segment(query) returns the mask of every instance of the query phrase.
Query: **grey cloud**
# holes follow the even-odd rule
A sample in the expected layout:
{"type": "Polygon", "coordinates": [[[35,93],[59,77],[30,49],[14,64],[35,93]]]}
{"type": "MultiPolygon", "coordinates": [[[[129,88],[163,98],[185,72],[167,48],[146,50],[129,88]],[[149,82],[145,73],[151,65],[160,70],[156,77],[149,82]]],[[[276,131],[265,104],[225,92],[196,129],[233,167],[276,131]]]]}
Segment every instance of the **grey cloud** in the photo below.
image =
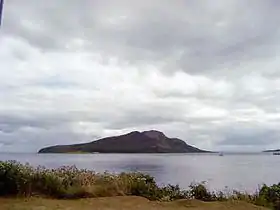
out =
{"type": "Polygon", "coordinates": [[[54,128],[61,125],[67,124],[72,122],[83,121],[92,121],[92,122],[100,120],[100,117],[89,116],[88,113],[78,112],[74,112],[56,113],[46,114],[40,113],[24,112],[23,110],[23,113],[17,115],[9,114],[1,114],[0,112],[0,131],[4,132],[5,133],[11,133],[16,132],[21,129],[27,127],[48,130],[54,128]]]}
{"type": "Polygon", "coordinates": [[[1,152],[9,151],[22,152],[22,151],[29,152],[33,152],[37,151],[41,147],[59,144],[67,144],[70,142],[75,143],[86,142],[92,140],[95,136],[88,136],[84,134],[77,134],[73,133],[68,130],[59,130],[53,129],[55,130],[49,130],[41,131],[38,133],[36,132],[18,131],[8,135],[4,135],[0,133],[0,144],[2,143],[4,147],[0,147],[1,152]]]}
{"type": "Polygon", "coordinates": [[[56,126],[54,125],[59,124],[64,121],[66,120],[64,119],[54,118],[54,116],[45,116],[45,117],[33,115],[29,116],[24,115],[20,116],[15,116],[11,114],[7,114],[5,115],[1,114],[0,119],[0,129],[3,131],[12,132],[17,130],[23,127],[27,127],[42,128],[46,129],[50,126],[56,126]]]}
{"type": "Polygon", "coordinates": [[[220,145],[231,145],[246,146],[250,145],[251,146],[257,146],[261,145],[264,146],[268,144],[273,144],[278,142],[280,136],[280,132],[279,131],[274,129],[270,129],[258,128],[255,127],[250,129],[239,128],[238,130],[234,129],[231,128],[231,130],[226,132],[225,134],[225,138],[221,143],[220,141],[220,145]]]}
{"type": "MultiPolygon", "coordinates": [[[[266,1],[251,1],[247,2],[237,1],[228,1],[228,3],[208,1],[202,5],[200,1],[179,1],[175,4],[169,1],[133,2],[124,0],[117,3],[113,1],[70,1],[63,0],[59,2],[52,0],[42,3],[38,1],[29,0],[24,2],[17,0],[11,0],[6,4],[4,33],[15,35],[24,38],[34,45],[46,50],[51,49],[55,50],[64,49],[67,43],[72,39],[81,37],[87,40],[86,47],[103,54],[103,59],[107,56],[116,56],[123,62],[141,63],[151,62],[160,64],[164,70],[171,72],[178,69],[192,73],[201,73],[206,72],[210,74],[221,71],[221,67],[230,69],[250,60],[258,58],[263,59],[279,51],[277,45],[278,41],[280,20],[278,13],[277,4],[274,0],[266,1]],[[121,23],[110,23],[110,18],[119,18],[121,23]],[[249,4],[251,9],[246,9],[249,4]],[[20,16],[24,17],[19,21],[20,16]],[[21,6],[21,10],[16,9],[21,6]]],[[[229,73],[234,70],[222,70],[229,73]]]]}
{"type": "Polygon", "coordinates": [[[11,150],[18,144],[22,145],[22,150],[35,150],[42,146],[60,143],[72,143],[90,140],[95,136],[103,137],[109,133],[122,132],[133,129],[160,129],[169,135],[184,139],[193,144],[208,149],[233,146],[261,148],[270,145],[278,146],[279,133],[276,128],[280,126],[279,111],[280,87],[279,58],[279,39],[280,27],[279,2],[275,0],[224,1],[220,0],[214,1],[180,0],[175,2],[166,0],[145,1],[79,0],[50,0],[46,1],[30,0],[10,0],[5,2],[0,53],[0,61],[6,70],[0,73],[2,80],[0,86],[0,144],[4,145],[1,150],[11,150]],[[100,54],[102,61],[95,62],[95,54],[100,54]],[[112,57],[118,58],[118,63],[111,64],[112,57]],[[192,82],[196,88],[189,87],[187,82],[192,82]],[[132,69],[137,69],[137,74],[131,73],[132,69]],[[178,73],[182,73],[177,78],[172,77],[178,73]],[[156,71],[154,76],[148,71],[156,71]],[[183,75],[188,75],[184,83],[183,75]],[[84,58],[81,54],[89,56],[84,58]]]}
{"type": "Polygon", "coordinates": [[[109,129],[121,129],[125,127],[126,128],[131,128],[139,126],[152,126],[154,125],[167,123],[178,122],[182,121],[182,117],[175,116],[170,113],[163,114],[151,109],[147,110],[141,109],[142,110],[126,112],[122,116],[115,119],[112,119],[109,123],[105,123],[105,127],[109,129]]]}

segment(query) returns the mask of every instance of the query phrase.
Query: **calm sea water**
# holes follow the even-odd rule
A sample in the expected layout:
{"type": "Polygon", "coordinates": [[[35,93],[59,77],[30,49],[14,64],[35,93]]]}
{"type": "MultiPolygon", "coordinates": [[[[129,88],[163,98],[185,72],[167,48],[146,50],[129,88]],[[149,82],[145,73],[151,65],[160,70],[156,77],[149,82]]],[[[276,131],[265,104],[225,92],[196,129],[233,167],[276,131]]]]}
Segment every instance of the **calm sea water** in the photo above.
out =
{"type": "Polygon", "coordinates": [[[85,168],[94,170],[98,172],[102,172],[107,171],[116,173],[121,172],[137,171],[147,173],[155,177],[159,184],[178,184],[183,188],[187,188],[191,182],[197,182],[206,181],[209,188],[213,190],[218,190],[233,189],[250,192],[254,192],[261,183],[272,184],[280,182],[280,156],[274,156],[270,154],[226,154],[222,157],[215,154],[17,154],[7,154],[0,154],[0,160],[16,160],[25,163],[27,162],[35,166],[42,165],[51,168],[55,168],[64,165],[75,165],[79,168],[85,168]]]}

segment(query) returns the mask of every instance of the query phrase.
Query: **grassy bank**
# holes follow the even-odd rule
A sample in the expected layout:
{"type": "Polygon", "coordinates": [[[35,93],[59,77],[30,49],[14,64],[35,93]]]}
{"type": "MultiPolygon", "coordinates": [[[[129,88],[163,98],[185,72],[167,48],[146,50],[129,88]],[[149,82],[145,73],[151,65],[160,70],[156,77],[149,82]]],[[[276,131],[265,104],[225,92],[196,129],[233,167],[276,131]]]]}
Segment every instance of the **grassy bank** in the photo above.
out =
{"type": "Polygon", "coordinates": [[[225,194],[221,192],[211,192],[202,184],[192,184],[188,190],[182,190],[177,186],[169,185],[161,187],[157,185],[155,179],[151,176],[139,173],[128,173],[114,174],[104,173],[100,174],[89,170],[81,170],[73,166],[69,167],[63,167],[56,169],[49,169],[42,167],[35,168],[29,165],[24,165],[14,161],[0,162],[0,196],[7,197],[36,197],[60,199],[69,199],[106,197],[121,196],[139,196],[156,201],[171,201],[183,199],[192,200],[194,199],[208,202],[225,201],[245,201],[256,205],[268,207],[274,209],[280,209],[280,184],[269,186],[263,186],[257,193],[250,195],[237,192],[233,192],[230,194],[225,194]]]}
{"type": "Polygon", "coordinates": [[[164,202],[150,201],[147,199],[141,197],[129,196],[122,196],[120,197],[114,197],[96,198],[73,200],[61,200],[41,198],[35,198],[33,197],[24,199],[22,198],[6,198],[0,199],[1,210],[75,210],[79,209],[84,210],[91,210],[95,209],[104,210],[120,210],[118,209],[127,210],[194,210],[269,210],[263,207],[259,207],[249,203],[242,201],[206,202],[195,200],[179,200],[168,202],[164,202]]]}

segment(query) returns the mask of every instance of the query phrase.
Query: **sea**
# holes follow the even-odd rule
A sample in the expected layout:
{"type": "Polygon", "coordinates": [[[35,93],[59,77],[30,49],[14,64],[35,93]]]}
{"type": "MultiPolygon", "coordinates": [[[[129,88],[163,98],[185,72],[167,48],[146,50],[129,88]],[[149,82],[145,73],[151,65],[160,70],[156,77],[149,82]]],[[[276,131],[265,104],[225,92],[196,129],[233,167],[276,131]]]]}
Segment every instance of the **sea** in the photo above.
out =
{"type": "Polygon", "coordinates": [[[0,153],[0,161],[11,160],[15,160],[24,163],[28,163],[34,166],[44,166],[48,168],[57,168],[61,166],[70,166],[74,165],[79,168],[84,169],[90,169],[99,172],[109,172],[113,173],[128,172],[140,172],[148,174],[154,177],[159,185],[178,184],[182,189],[187,189],[191,183],[197,183],[204,182],[209,189],[216,191],[221,190],[225,192],[235,190],[251,193],[256,192],[262,184],[272,185],[280,182],[280,156],[274,156],[268,153],[224,153],[223,157],[218,154],[47,154],[25,153],[0,153]]]}

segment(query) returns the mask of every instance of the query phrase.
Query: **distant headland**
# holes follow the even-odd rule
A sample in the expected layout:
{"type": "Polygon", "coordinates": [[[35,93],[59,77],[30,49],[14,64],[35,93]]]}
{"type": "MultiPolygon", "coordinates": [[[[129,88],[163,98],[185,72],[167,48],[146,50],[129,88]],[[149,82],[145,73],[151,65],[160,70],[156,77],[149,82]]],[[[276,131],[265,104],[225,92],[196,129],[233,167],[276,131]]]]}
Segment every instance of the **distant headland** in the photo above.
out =
{"type": "Polygon", "coordinates": [[[264,150],[263,152],[271,153],[274,152],[280,152],[280,149],[272,149],[270,150],[264,150]]]}
{"type": "Polygon", "coordinates": [[[210,153],[210,151],[203,150],[187,144],[186,142],[180,139],[176,138],[169,138],[159,131],[153,130],[141,132],[137,131],[128,133],[123,135],[104,138],[87,143],[76,144],[70,145],[59,145],[47,147],[40,149],[38,153],[103,153],[206,153],[210,153]]]}

